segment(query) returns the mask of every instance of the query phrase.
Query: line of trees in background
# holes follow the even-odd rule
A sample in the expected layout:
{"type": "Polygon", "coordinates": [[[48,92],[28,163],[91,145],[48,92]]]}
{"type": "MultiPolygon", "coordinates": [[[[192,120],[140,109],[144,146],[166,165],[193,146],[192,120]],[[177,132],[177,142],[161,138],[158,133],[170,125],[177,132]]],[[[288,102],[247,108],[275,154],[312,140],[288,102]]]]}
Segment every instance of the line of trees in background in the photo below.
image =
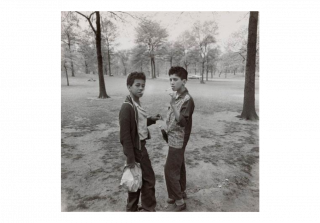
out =
{"type": "Polygon", "coordinates": [[[128,15],[140,20],[139,26],[135,28],[136,34],[134,38],[136,45],[133,49],[125,50],[116,50],[115,42],[118,36],[117,27],[112,20],[102,16],[98,10],[88,15],[78,12],[62,12],[61,23],[61,70],[65,72],[68,86],[69,84],[68,69],[74,78],[76,72],[94,73],[98,71],[99,81],[99,98],[108,98],[105,87],[104,75],[127,75],[128,70],[138,70],[147,74],[152,78],[156,78],[160,73],[167,74],[170,66],[183,66],[187,71],[201,74],[200,83],[204,83],[204,73],[207,81],[210,72],[212,78],[217,72],[219,76],[224,72],[225,78],[230,73],[242,72],[245,76],[244,102],[242,114],[238,117],[253,120],[258,119],[255,109],[255,74],[259,69],[259,47],[258,24],[258,12],[250,12],[248,28],[242,28],[232,34],[227,42],[224,54],[217,44],[218,25],[213,20],[201,22],[196,20],[191,29],[182,33],[176,41],[171,42],[167,40],[168,36],[167,30],[161,26],[158,22],[142,18],[135,17],[126,12],[109,12],[111,18],[125,22],[124,17],[128,15]],[[80,28],[78,15],[84,17],[89,24],[88,28],[80,28]]]}
{"type": "MultiPolygon", "coordinates": [[[[136,45],[134,48],[126,50],[117,50],[116,40],[119,35],[117,27],[115,23],[109,19],[101,17],[101,49],[103,64],[103,71],[104,75],[127,75],[129,71],[138,70],[144,72],[152,78],[156,78],[162,74],[166,74],[171,66],[183,66],[191,74],[201,75],[200,81],[203,83],[211,77],[224,75],[225,78],[228,74],[245,73],[247,39],[248,35],[248,27],[243,27],[238,31],[232,34],[226,44],[225,51],[223,54],[217,43],[216,36],[218,32],[218,27],[215,21],[195,22],[190,30],[187,30],[178,37],[176,41],[168,41],[168,34],[166,29],[162,27],[158,22],[142,19],[136,29],[136,34],[134,38],[136,45]]],[[[68,70],[71,76],[75,76],[77,72],[89,74],[98,74],[98,64],[96,54],[95,34],[90,27],[82,28],[79,25],[79,16],[73,12],[62,12],[62,45],[61,43],[62,52],[61,69],[67,74],[68,70]]],[[[257,50],[257,57],[256,70],[259,70],[259,54],[257,50]]],[[[95,17],[90,19],[94,21],[95,17]]]]}

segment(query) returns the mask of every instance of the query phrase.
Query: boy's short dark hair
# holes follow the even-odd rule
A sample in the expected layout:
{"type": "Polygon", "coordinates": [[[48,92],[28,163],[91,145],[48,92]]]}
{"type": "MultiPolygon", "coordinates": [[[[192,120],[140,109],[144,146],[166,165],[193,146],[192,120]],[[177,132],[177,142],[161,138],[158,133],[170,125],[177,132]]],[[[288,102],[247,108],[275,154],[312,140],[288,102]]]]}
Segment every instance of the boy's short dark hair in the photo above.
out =
{"type": "Polygon", "coordinates": [[[146,81],[146,77],[144,73],[142,72],[133,72],[129,74],[127,78],[127,86],[132,86],[134,82],[135,79],[138,79],[146,81]]]}
{"type": "Polygon", "coordinates": [[[173,75],[174,74],[179,77],[181,78],[181,80],[185,79],[187,80],[188,73],[183,67],[177,66],[175,67],[171,67],[169,71],[169,75],[173,75]]]}

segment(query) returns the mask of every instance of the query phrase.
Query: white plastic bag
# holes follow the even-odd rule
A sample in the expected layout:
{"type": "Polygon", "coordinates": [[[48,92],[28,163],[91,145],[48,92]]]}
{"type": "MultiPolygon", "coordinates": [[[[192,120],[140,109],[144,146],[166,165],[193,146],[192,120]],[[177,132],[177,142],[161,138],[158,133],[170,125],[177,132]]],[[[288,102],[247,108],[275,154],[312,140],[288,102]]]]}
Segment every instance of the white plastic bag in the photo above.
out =
{"type": "Polygon", "coordinates": [[[135,192],[142,187],[142,172],[139,163],[136,163],[134,168],[130,168],[126,166],[125,165],[121,180],[120,185],[127,189],[130,192],[135,192]]]}

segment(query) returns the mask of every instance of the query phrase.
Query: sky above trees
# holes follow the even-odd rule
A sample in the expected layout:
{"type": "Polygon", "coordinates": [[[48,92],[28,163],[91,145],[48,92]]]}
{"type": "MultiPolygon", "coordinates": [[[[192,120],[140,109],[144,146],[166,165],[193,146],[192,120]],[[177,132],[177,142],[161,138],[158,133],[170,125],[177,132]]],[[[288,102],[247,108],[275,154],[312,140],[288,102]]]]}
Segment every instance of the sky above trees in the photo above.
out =
{"type": "MultiPolygon", "coordinates": [[[[126,12],[135,17],[135,16],[140,17],[141,16],[159,22],[162,27],[166,28],[169,35],[167,40],[172,41],[176,41],[179,35],[186,30],[190,30],[195,21],[204,22],[202,21],[214,20],[218,25],[217,45],[219,45],[221,50],[224,51],[224,45],[232,33],[238,30],[242,27],[248,27],[248,12],[189,12],[168,12],[162,11],[160,12],[126,12]]],[[[135,46],[135,42],[134,42],[136,34],[135,27],[138,27],[139,20],[127,15],[124,22],[119,19],[115,18],[112,19],[115,23],[119,31],[119,35],[116,42],[118,42],[117,49],[130,49],[135,46]]],[[[80,25],[85,28],[89,25],[80,17],[80,25]]],[[[110,16],[110,13],[101,12],[102,16],[110,16]]]]}

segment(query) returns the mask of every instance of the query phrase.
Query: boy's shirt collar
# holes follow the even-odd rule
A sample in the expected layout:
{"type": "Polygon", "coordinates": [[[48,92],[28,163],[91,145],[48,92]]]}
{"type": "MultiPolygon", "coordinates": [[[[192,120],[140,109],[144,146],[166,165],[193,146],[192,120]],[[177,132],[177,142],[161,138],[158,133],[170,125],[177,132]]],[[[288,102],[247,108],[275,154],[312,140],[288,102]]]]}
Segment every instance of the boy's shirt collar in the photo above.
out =
{"type": "Polygon", "coordinates": [[[185,96],[186,93],[188,93],[188,89],[186,87],[185,89],[181,94],[177,94],[177,92],[175,92],[175,99],[179,99],[177,98],[181,97],[185,96]]]}

